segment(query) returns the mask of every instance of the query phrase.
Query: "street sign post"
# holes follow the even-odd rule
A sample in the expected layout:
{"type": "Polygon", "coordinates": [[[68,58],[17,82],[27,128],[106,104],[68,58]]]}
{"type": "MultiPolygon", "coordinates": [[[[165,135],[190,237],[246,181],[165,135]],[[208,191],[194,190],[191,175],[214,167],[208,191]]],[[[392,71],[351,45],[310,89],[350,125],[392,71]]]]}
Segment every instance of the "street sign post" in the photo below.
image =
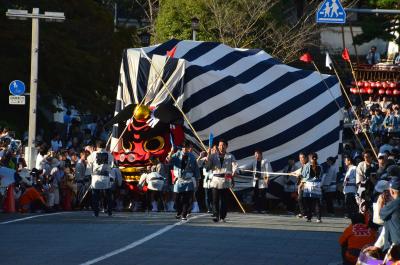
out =
{"type": "Polygon", "coordinates": [[[321,5],[317,12],[317,23],[325,23],[342,24],[346,23],[346,13],[343,7],[340,2],[340,0],[325,0],[321,5]]]}
{"type": "Polygon", "coordinates": [[[25,96],[11,96],[10,94],[9,99],[9,104],[12,105],[25,105],[25,96]]]}
{"type": "Polygon", "coordinates": [[[25,92],[25,85],[22,81],[18,80],[15,80],[10,83],[9,88],[10,93],[15,96],[20,96],[24,94],[25,92]]]}

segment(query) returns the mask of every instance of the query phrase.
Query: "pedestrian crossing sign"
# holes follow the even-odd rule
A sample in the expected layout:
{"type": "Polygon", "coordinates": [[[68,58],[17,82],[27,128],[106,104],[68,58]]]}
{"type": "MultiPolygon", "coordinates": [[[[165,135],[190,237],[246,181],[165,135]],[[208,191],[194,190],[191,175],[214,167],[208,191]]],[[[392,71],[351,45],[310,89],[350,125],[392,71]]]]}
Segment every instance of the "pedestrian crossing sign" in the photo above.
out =
{"type": "Polygon", "coordinates": [[[317,13],[317,23],[329,23],[344,24],[346,21],[346,14],[344,9],[342,5],[339,0],[325,0],[321,5],[318,10],[317,13]]]}

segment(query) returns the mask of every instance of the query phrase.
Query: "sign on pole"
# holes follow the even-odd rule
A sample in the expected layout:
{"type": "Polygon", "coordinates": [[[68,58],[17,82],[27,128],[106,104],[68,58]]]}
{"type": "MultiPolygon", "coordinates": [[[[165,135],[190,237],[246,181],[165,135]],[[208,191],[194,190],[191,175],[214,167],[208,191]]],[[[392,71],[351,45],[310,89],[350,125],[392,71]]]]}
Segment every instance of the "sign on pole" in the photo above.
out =
{"type": "Polygon", "coordinates": [[[25,105],[25,96],[11,96],[10,94],[9,99],[9,104],[12,105],[25,105]]]}
{"type": "Polygon", "coordinates": [[[344,9],[340,2],[340,0],[325,0],[320,7],[317,12],[317,23],[325,23],[344,24],[346,21],[346,14],[344,9]]]}
{"type": "Polygon", "coordinates": [[[24,94],[25,92],[25,85],[22,81],[18,80],[15,80],[10,83],[9,88],[10,93],[15,96],[20,96],[24,94]]]}

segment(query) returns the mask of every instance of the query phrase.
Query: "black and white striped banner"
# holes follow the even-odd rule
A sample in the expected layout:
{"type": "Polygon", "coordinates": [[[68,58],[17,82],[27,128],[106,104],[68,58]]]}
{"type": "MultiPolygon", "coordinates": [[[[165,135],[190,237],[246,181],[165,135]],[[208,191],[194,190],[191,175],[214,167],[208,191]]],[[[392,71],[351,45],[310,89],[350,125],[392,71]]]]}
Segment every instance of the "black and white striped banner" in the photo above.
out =
{"type": "MultiPolygon", "coordinates": [[[[121,66],[121,72],[116,105],[116,114],[129,103],[140,103],[148,90],[145,104],[157,106],[162,101],[171,100],[165,90],[160,93],[164,81],[177,99],[180,105],[203,141],[207,145],[209,133],[213,132],[215,139],[222,138],[229,142],[228,151],[234,154],[239,164],[248,163],[253,159],[254,149],[259,148],[263,150],[264,157],[269,160],[274,171],[282,170],[290,156],[297,157],[299,152],[317,152],[322,163],[330,156],[337,157],[341,138],[341,127],[342,113],[336,104],[335,99],[343,107],[343,102],[338,81],[334,76],[322,75],[331,91],[331,94],[327,89],[318,72],[297,69],[281,63],[263,51],[257,50],[235,49],[220,43],[171,40],[160,45],[136,49],[129,49],[125,52],[121,66]],[[166,52],[177,46],[174,58],[166,58],[166,52]]],[[[186,136],[199,146],[198,142],[186,123],[186,136]]],[[[118,141],[118,127],[114,125],[112,147],[118,141]]]]}

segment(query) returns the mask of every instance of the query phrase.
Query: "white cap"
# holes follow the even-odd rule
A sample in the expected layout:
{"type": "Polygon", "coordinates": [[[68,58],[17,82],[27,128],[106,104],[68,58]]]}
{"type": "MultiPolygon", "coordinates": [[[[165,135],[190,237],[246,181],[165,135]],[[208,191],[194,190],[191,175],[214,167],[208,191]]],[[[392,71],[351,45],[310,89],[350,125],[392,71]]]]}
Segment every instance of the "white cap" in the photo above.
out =
{"type": "Polygon", "coordinates": [[[380,157],[387,157],[387,154],[385,153],[379,153],[378,155],[378,159],[380,157]]]}

